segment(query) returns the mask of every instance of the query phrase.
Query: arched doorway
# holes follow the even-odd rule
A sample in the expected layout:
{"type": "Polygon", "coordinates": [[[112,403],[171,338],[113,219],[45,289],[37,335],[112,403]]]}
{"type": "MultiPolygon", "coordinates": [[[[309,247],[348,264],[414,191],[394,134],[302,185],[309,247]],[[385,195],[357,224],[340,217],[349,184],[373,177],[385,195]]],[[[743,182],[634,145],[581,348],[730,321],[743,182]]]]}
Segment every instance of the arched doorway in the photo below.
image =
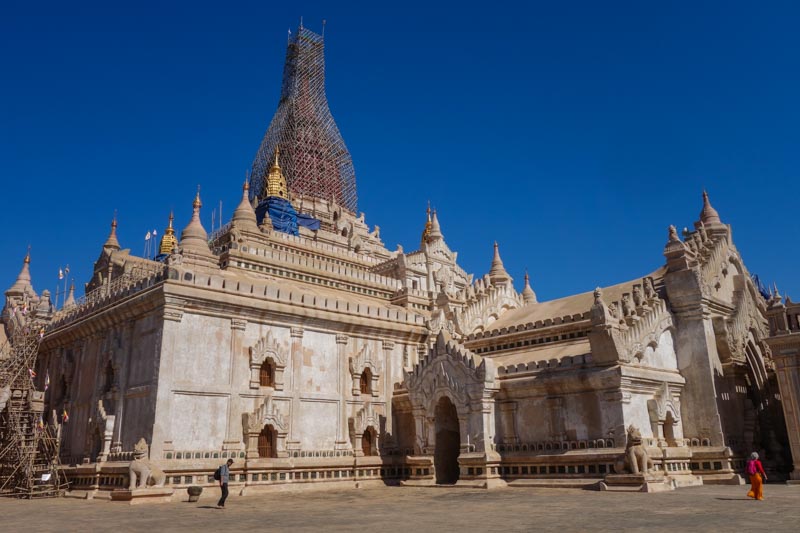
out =
{"type": "Polygon", "coordinates": [[[460,439],[459,422],[455,406],[449,398],[445,396],[438,401],[435,410],[435,441],[434,464],[437,484],[453,484],[457,482],[459,477],[459,470],[458,457],[460,453],[460,439]]]}
{"type": "Polygon", "coordinates": [[[677,446],[675,435],[674,427],[676,422],[671,412],[668,411],[664,423],[663,428],[664,438],[666,441],[668,446],[677,446]]]}
{"type": "Polygon", "coordinates": [[[376,433],[373,427],[369,426],[364,432],[362,436],[362,451],[365,456],[370,456],[375,455],[376,433]]]}
{"type": "Polygon", "coordinates": [[[258,453],[260,458],[273,458],[277,456],[276,451],[275,440],[276,434],[273,427],[270,425],[266,425],[259,434],[258,441],[258,453]]]}

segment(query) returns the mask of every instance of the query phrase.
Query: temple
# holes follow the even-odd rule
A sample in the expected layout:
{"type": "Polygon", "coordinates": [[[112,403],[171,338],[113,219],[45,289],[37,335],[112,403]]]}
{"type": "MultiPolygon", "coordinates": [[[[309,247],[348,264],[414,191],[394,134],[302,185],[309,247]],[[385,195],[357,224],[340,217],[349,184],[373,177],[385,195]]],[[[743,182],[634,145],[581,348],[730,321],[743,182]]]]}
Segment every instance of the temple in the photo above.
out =
{"type": "Polygon", "coordinates": [[[747,454],[759,450],[772,477],[788,476],[793,466],[786,425],[794,428],[793,445],[799,454],[797,394],[785,421],[774,347],[790,346],[781,353],[782,387],[798,387],[798,306],[760,292],[735,245],[731,229],[703,191],[700,213],[691,230],[668,229],[659,268],[630,280],[549,301],[540,301],[526,272],[522,293],[516,290],[497,243],[486,251],[486,272],[476,276],[464,270],[446,237],[447,213],[419,212],[420,241],[412,251],[386,249],[379,230],[357,211],[353,165],[324,98],[322,37],[302,27],[290,40],[280,101],[230,222],[210,236],[202,224],[200,191],[176,215],[189,217],[178,239],[170,213],[156,260],[140,257],[120,245],[114,220],[81,298],[70,297],[59,310],[34,290],[26,258],[17,281],[5,292],[4,325],[23,308],[44,324],[34,380],[43,397],[45,422],[59,429],[61,462],[72,489],[90,497],[106,497],[129,485],[128,467],[144,460],[166,488],[214,484],[212,473],[227,457],[235,460],[231,484],[241,494],[286,488],[400,483],[411,485],[450,484],[484,487],[506,485],[646,487],[648,483],[671,488],[704,483],[738,483],[747,454]]]}

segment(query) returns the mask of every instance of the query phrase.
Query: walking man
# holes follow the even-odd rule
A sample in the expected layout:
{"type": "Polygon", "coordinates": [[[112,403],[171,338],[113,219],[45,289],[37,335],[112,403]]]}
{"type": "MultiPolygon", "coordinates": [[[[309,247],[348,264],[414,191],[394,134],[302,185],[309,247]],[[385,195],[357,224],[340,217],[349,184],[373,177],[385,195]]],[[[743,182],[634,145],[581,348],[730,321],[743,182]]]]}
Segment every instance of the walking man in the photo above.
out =
{"type": "Polygon", "coordinates": [[[224,508],[225,502],[227,498],[229,493],[228,489],[228,485],[230,473],[230,468],[233,463],[233,459],[228,459],[227,463],[220,466],[219,469],[219,482],[221,490],[221,497],[217,505],[220,508],[224,508]]]}

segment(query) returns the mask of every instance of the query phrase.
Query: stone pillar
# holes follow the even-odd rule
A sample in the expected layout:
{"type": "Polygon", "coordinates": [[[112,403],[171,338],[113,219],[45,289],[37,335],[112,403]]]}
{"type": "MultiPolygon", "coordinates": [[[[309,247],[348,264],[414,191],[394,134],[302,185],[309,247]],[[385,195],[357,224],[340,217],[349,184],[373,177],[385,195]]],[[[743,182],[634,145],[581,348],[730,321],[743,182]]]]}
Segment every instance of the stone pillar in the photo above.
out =
{"type": "Polygon", "coordinates": [[[779,389],[782,401],[782,405],[789,441],[793,464],[793,469],[790,474],[791,482],[800,483],[800,332],[770,338],[768,342],[773,352],[779,389]]]}
{"type": "MultiPolygon", "coordinates": [[[[386,406],[384,410],[384,430],[382,435],[380,427],[376,428],[378,435],[377,439],[381,439],[381,448],[397,446],[398,441],[392,433],[392,440],[384,440],[387,433],[391,434],[393,426],[392,406],[391,402],[393,389],[391,379],[393,366],[391,363],[392,356],[395,346],[395,342],[384,338],[383,345],[384,356],[383,361],[382,380],[383,384],[382,389],[383,398],[386,406]]],[[[377,396],[377,391],[375,388],[373,393],[377,396]]]]}
{"type": "Polygon", "coordinates": [[[475,445],[474,441],[471,442],[470,413],[458,413],[458,419],[460,434],[460,454],[463,453],[470,452],[469,447],[475,445]]]}
{"type": "Polygon", "coordinates": [[[423,455],[427,453],[427,448],[428,444],[427,437],[427,429],[425,423],[425,409],[420,407],[412,408],[412,414],[415,426],[415,436],[414,449],[413,451],[414,455],[423,455]]]}
{"type": "Polygon", "coordinates": [[[349,374],[350,376],[347,352],[347,348],[349,337],[344,334],[337,334],[336,338],[338,374],[339,406],[339,418],[337,426],[337,433],[335,445],[335,449],[340,450],[349,450],[352,446],[349,438],[347,393],[350,381],[349,374]]]}
{"type": "Polygon", "coordinates": [[[243,433],[245,439],[246,459],[259,459],[258,444],[258,438],[262,427],[261,420],[260,421],[254,413],[246,413],[242,415],[243,433]]]}
{"type": "Polygon", "coordinates": [[[667,258],[670,271],[663,277],[670,306],[676,318],[675,349],[679,371],[686,381],[681,397],[684,436],[691,438],[709,439],[711,446],[725,446],[721,419],[717,402],[717,392],[716,377],[724,374],[717,351],[716,338],[701,273],[684,258],[685,248],[675,245],[680,250],[672,251],[668,244],[667,258]]]}
{"type": "Polygon", "coordinates": [[[300,450],[300,445],[298,431],[298,421],[300,416],[301,378],[303,359],[303,347],[302,340],[304,331],[302,327],[292,325],[290,334],[291,338],[292,383],[292,404],[289,429],[289,437],[287,443],[287,450],[300,450]]]}
{"type": "Polygon", "coordinates": [[[235,425],[235,420],[241,420],[242,409],[240,396],[234,392],[234,382],[237,376],[240,372],[240,368],[248,368],[250,363],[245,361],[245,365],[243,367],[243,336],[248,321],[234,318],[231,321],[231,330],[229,372],[229,377],[228,390],[231,391],[228,404],[226,436],[223,442],[223,450],[239,450],[242,446],[242,434],[235,425]]]}

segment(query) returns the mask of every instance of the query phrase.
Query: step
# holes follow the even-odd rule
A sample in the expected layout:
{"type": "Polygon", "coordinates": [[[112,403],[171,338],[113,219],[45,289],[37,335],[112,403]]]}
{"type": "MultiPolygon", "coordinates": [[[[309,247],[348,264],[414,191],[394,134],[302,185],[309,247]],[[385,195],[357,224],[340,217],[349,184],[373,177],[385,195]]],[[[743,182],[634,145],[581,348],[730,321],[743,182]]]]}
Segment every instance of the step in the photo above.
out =
{"type": "Polygon", "coordinates": [[[510,481],[506,484],[510,487],[525,487],[548,488],[583,489],[594,489],[599,482],[602,481],[602,478],[577,478],[571,479],[549,478],[540,478],[538,479],[518,479],[510,481]]]}

